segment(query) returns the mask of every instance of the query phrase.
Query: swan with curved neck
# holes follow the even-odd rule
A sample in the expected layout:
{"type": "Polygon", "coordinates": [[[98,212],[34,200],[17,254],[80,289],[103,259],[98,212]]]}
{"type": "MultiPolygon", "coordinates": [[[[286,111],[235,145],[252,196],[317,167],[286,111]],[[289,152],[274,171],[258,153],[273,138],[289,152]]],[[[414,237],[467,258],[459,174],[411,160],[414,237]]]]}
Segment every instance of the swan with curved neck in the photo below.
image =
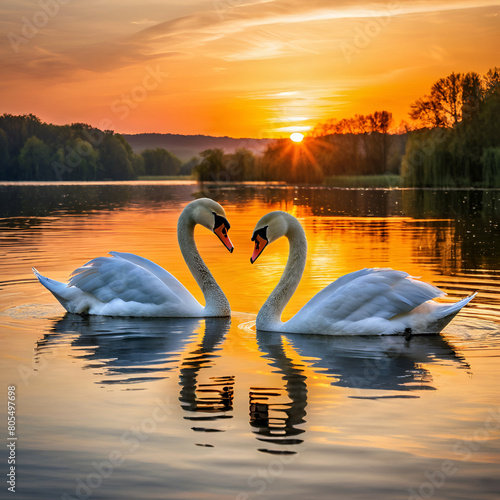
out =
{"type": "Polygon", "coordinates": [[[194,227],[199,224],[214,232],[231,253],[234,248],[228,236],[229,225],[223,208],[212,199],[202,198],[189,203],[182,212],[178,220],[177,231],[178,241],[184,260],[203,293],[205,301],[204,308],[187,289],[170,273],[150,260],[129,253],[111,252],[112,257],[97,257],[73,272],[68,284],[61,283],[42,276],[33,268],[34,273],[39,280],[70,313],[113,316],[158,317],[219,317],[230,316],[230,305],[225,295],[207,267],[199,253],[194,240],[194,227]]]}
{"type": "Polygon", "coordinates": [[[301,279],[305,267],[307,252],[307,241],[305,233],[298,219],[285,212],[277,211],[266,214],[256,225],[252,238],[255,243],[254,251],[250,260],[253,264],[267,245],[283,236],[289,239],[289,255],[285,269],[277,285],[259,311],[256,321],[256,330],[279,332],[336,335],[434,334],[439,333],[475,294],[465,298],[454,304],[440,304],[432,299],[445,295],[442,291],[431,285],[410,277],[407,273],[390,269],[365,269],[342,276],[319,292],[302,307],[292,318],[285,322],[281,321],[282,312],[294,293],[301,279]]]}

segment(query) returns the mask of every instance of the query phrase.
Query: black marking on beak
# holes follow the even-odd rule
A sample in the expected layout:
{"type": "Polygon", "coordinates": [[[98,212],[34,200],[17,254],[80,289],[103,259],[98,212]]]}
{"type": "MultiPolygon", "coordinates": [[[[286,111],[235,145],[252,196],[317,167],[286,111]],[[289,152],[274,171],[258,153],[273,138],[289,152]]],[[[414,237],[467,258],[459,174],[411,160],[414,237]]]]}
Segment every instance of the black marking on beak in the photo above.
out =
{"type": "Polygon", "coordinates": [[[253,264],[257,259],[267,245],[268,241],[267,232],[268,226],[267,226],[255,231],[250,241],[254,241],[255,243],[254,251],[249,261],[253,264]]]}

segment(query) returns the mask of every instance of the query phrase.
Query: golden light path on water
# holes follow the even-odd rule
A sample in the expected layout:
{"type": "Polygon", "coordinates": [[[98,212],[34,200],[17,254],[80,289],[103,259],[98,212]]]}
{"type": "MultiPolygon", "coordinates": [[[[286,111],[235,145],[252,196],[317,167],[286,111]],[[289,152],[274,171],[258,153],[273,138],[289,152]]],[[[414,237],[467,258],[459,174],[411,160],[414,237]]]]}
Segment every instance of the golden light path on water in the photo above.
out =
{"type": "Polygon", "coordinates": [[[20,437],[25,455],[19,469],[18,498],[58,498],[90,490],[96,498],[166,498],[228,498],[308,498],[363,498],[385,499],[424,498],[431,490],[436,498],[496,499],[500,453],[499,385],[500,315],[498,260],[498,194],[454,193],[432,195],[400,191],[325,190],[248,186],[200,193],[198,185],[166,185],[71,187],[26,188],[2,193],[1,246],[7,258],[0,262],[2,280],[0,304],[2,379],[18,387],[20,437]],[[437,337],[336,338],[296,335],[268,335],[255,331],[255,315],[278,280],[287,260],[288,245],[284,239],[270,245],[255,264],[250,264],[252,229],[261,216],[274,209],[294,214],[304,226],[308,240],[308,257],[304,277],[283,315],[286,320],[312,296],[342,274],[365,267],[383,266],[404,270],[447,291],[451,302],[478,289],[475,300],[437,337]],[[201,226],[194,231],[198,249],[232,304],[232,319],[194,320],[65,317],[62,307],[31,275],[31,265],[53,279],[65,281],[71,271],[90,259],[112,250],[139,253],[171,271],[202,302],[203,297],[183,260],[176,239],[177,218],[188,201],[203,194],[215,197],[225,208],[235,249],[230,255],[215,236],[201,226]],[[107,477],[95,469],[112,456],[123,459],[107,477]]]}

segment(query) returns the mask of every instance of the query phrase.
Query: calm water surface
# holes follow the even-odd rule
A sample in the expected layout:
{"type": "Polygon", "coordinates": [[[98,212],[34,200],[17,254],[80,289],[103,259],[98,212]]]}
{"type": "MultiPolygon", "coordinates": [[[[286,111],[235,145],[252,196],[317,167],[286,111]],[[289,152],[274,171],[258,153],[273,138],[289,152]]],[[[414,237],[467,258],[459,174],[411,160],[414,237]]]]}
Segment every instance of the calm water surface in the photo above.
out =
{"type": "MultiPolygon", "coordinates": [[[[2,437],[7,435],[7,385],[16,385],[16,499],[318,499],[498,499],[500,487],[500,191],[341,190],[337,189],[250,186],[201,190],[196,184],[122,184],[106,185],[0,185],[0,222],[2,258],[0,262],[0,348],[2,363],[2,437]],[[439,335],[406,340],[401,337],[364,337],[354,338],[265,334],[255,331],[255,315],[283,271],[288,249],[286,241],[275,242],[254,266],[250,265],[252,227],[263,214],[278,209],[292,212],[305,227],[310,247],[304,278],[285,312],[285,320],[314,294],[342,274],[365,267],[387,266],[406,271],[444,289],[451,301],[478,290],[475,300],[439,335]],[[197,245],[235,311],[231,319],[170,319],[82,318],[68,315],[31,274],[31,265],[47,276],[65,282],[72,269],[111,250],[138,253],[169,269],[202,301],[201,294],[182,259],[176,240],[176,221],[184,205],[200,195],[212,196],[226,208],[235,250],[231,255],[205,228],[196,229],[197,245]]],[[[0,456],[3,478],[8,471],[6,447],[0,456]]],[[[1,496],[10,494],[4,478],[1,496]]]]}

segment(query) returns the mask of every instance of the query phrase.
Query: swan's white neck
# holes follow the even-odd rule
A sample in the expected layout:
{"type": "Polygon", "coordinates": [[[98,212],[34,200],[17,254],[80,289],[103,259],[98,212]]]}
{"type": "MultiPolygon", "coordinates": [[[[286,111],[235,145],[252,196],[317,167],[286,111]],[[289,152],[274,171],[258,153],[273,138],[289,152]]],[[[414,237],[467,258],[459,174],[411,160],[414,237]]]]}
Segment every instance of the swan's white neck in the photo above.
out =
{"type": "Polygon", "coordinates": [[[271,293],[257,315],[256,326],[257,330],[268,330],[272,331],[279,330],[282,324],[281,319],[282,312],[294,293],[301,279],[305,267],[307,252],[307,241],[305,233],[299,222],[293,217],[283,212],[280,216],[286,218],[287,229],[284,235],[289,239],[289,255],[286,266],[280,280],[275,288],[271,293]]]}
{"type": "Polygon", "coordinates": [[[185,210],[181,214],[178,221],[177,232],[179,245],[184,259],[193,276],[201,289],[203,293],[205,301],[205,316],[230,316],[230,305],[224,293],[205,264],[196,246],[194,238],[194,229],[197,223],[190,211],[185,210]]]}

